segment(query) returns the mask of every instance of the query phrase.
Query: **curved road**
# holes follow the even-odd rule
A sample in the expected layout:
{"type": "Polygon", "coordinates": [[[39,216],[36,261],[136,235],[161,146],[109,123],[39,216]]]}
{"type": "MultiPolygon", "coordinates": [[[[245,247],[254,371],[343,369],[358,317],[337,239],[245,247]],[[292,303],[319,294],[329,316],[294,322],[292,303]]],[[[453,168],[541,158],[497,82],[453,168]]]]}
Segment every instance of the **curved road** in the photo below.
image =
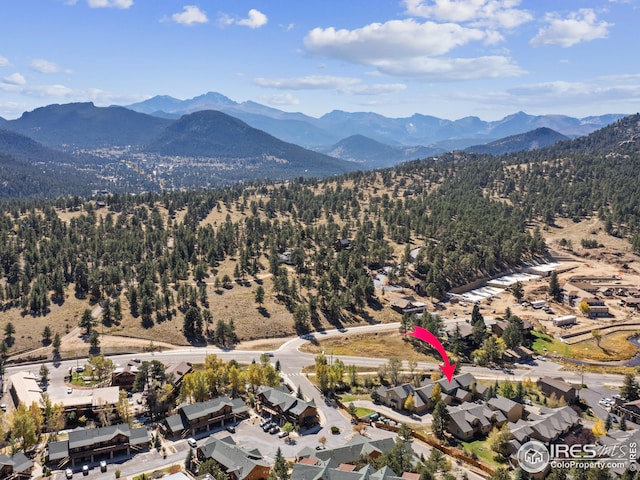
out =
{"type": "MultiPolygon", "coordinates": [[[[273,356],[272,361],[280,360],[282,378],[295,390],[299,387],[307,398],[314,400],[324,418],[322,430],[317,434],[332,439],[329,429],[333,424],[348,432],[351,427],[349,420],[339,409],[333,408],[330,403],[325,407],[326,400],[302,372],[303,367],[314,364],[314,354],[300,352],[298,347],[311,340],[321,341],[324,339],[348,334],[395,331],[400,327],[400,323],[392,323],[318,332],[289,339],[276,350],[269,351],[273,356]]],[[[506,379],[521,380],[527,378],[534,380],[542,376],[560,377],[567,381],[577,383],[586,383],[590,388],[604,390],[605,387],[622,385],[622,377],[614,374],[599,374],[562,371],[563,365],[544,360],[532,365],[526,365],[510,371],[463,365],[462,371],[472,373],[477,379],[506,379]]],[[[133,358],[150,361],[156,359],[168,364],[184,361],[201,364],[207,354],[215,354],[225,361],[233,359],[241,363],[249,363],[254,360],[258,361],[263,351],[235,350],[224,350],[217,348],[194,348],[145,353],[109,356],[115,364],[125,364],[133,358]]],[[[53,401],[68,395],[82,395],[84,391],[75,391],[71,394],[66,393],[67,389],[63,380],[69,370],[85,363],[84,359],[55,362],[45,362],[50,371],[49,394],[53,401]]],[[[340,358],[345,364],[369,367],[378,367],[386,363],[389,359],[352,356],[342,356],[332,355],[334,359],[340,358]]],[[[5,369],[7,377],[17,372],[26,370],[37,375],[41,363],[9,366],[5,369]]],[[[418,370],[438,370],[437,363],[419,361],[418,370]]]]}

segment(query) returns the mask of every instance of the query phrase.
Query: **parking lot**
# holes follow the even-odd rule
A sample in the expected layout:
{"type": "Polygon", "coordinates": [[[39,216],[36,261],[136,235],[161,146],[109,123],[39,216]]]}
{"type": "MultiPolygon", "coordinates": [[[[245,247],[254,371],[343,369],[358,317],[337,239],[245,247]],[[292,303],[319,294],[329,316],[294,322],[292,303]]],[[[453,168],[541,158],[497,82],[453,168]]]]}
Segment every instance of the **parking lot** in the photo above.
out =
{"type": "MultiPolygon", "coordinates": [[[[339,434],[331,434],[330,425],[304,431],[300,434],[293,432],[289,437],[279,438],[278,434],[281,430],[270,433],[264,431],[259,425],[263,418],[254,416],[235,425],[236,433],[230,433],[224,428],[219,428],[214,431],[195,436],[198,445],[203,444],[207,437],[212,434],[217,438],[222,438],[230,435],[236,444],[248,450],[257,448],[269,463],[275,461],[275,455],[279,446],[285,458],[293,458],[301,450],[306,447],[313,449],[322,445],[318,442],[321,437],[326,437],[325,447],[329,449],[344,445],[355,433],[351,425],[348,429],[343,427],[339,434]]],[[[373,439],[386,438],[395,438],[395,433],[375,428],[367,428],[366,435],[373,439]]]]}

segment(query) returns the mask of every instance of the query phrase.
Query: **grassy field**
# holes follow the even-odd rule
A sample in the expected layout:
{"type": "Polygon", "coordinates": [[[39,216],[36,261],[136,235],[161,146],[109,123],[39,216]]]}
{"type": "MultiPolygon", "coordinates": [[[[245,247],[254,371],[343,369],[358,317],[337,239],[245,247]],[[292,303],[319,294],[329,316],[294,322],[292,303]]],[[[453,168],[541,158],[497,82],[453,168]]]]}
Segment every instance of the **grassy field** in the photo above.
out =
{"type": "Polygon", "coordinates": [[[493,458],[497,455],[487,445],[487,440],[476,440],[472,442],[461,442],[461,444],[468,452],[473,453],[477,456],[478,460],[484,463],[494,467],[500,467],[505,465],[498,462],[493,458]]]}
{"type": "Polygon", "coordinates": [[[359,356],[385,358],[398,357],[404,360],[413,360],[426,362],[430,361],[434,362],[438,361],[435,357],[417,352],[405,341],[400,333],[395,331],[382,333],[355,335],[347,335],[342,337],[323,340],[316,344],[307,343],[300,349],[306,352],[316,354],[323,352],[327,355],[359,356]]]}
{"type": "Polygon", "coordinates": [[[571,345],[566,344],[553,337],[537,332],[533,332],[535,339],[532,346],[533,350],[540,354],[550,354],[555,353],[567,358],[605,362],[626,360],[631,358],[638,353],[638,348],[626,339],[637,334],[626,330],[605,335],[601,339],[599,345],[593,338],[571,345]]]}

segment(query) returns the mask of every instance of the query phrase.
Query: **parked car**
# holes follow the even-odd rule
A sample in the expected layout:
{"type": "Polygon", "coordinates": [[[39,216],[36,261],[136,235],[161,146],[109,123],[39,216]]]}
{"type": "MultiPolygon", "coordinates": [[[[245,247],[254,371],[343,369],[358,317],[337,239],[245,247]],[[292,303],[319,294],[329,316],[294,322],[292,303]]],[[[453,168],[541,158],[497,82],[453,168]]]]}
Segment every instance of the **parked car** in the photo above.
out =
{"type": "Polygon", "coordinates": [[[89,469],[88,465],[83,465],[82,468],[82,473],[85,477],[86,476],[89,474],[89,469]]]}
{"type": "Polygon", "coordinates": [[[278,426],[274,426],[270,428],[269,431],[270,434],[275,434],[279,432],[280,430],[280,428],[278,426]]]}
{"type": "Polygon", "coordinates": [[[3,403],[4,404],[0,404],[0,408],[1,410],[6,412],[7,410],[7,405],[3,403]]]}
{"type": "Polygon", "coordinates": [[[107,470],[107,464],[105,460],[101,460],[99,466],[100,464],[100,471],[102,472],[106,472],[107,470]]]}
{"type": "Polygon", "coordinates": [[[65,471],[65,475],[67,479],[72,479],[73,477],[73,471],[69,468],[68,467],[65,471]]]}
{"type": "Polygon", "coordinates": [[[232,425],[230,425],[226,427],[226,430],[230,433],[235,433],[236,431],[236,427],[232,425]]]}
{"type": "Polygon", "coordinates": [[[73,388],[71,387],[67,387],[67,394],[72,394],[73,392],[73,388]]]}
{"type": "Polygon", "coordinates": [[[281,431],[278,435],[279,438],[284,438],[289,436],[289,432],[285,431],[281,431]]]}
{"type": "Polygon", "coordinates": [[[197,447],[197,443],[195,439],[193,438],[188,438],[187,441],[188,445],[193,448],[195,448],[197,447]]]}

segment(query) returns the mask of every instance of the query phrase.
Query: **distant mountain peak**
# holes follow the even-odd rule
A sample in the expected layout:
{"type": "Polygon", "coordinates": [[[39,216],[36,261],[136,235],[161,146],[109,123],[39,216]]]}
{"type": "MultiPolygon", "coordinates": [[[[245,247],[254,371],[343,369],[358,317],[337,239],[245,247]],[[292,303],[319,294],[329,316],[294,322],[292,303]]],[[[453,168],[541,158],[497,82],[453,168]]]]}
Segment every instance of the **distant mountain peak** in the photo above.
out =
{"type": "Polygon", "coordinates": [[[224,95],[217,92],[211,92],[211,91],[201,95],[197,96],[186,102],[196,103],[205,100],[210,102],[214,102],[223,105],[237,105],[237,103],[224,95]]]}

